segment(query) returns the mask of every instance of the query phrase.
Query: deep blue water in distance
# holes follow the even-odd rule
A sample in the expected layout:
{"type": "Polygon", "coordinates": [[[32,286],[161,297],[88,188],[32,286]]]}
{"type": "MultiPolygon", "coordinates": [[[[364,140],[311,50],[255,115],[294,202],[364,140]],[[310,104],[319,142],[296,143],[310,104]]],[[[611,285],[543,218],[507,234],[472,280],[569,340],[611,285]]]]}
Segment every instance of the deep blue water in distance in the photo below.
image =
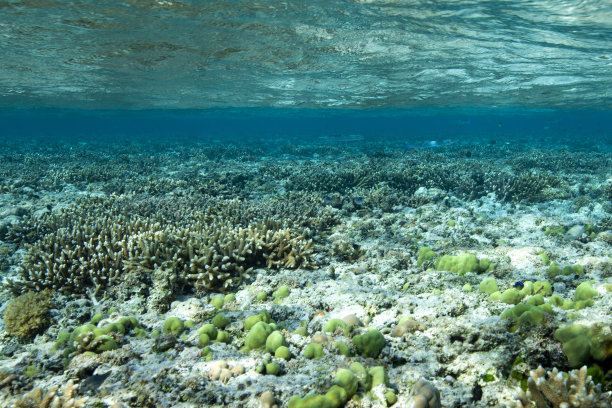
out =
{"type": "Polygon", "coordinates": [[[389,109],[367,110],[335,110],[317,109],[301,110],[272,108],[264,109],[240,109],[181,111],[161,110],[130,111],[34,110],[5,110],[0,113],[1,140],[5,142],[16,141],[22,138],[51,142],[100,142],[104,139],[111,141],[121,139],[142,142],[153,139],[164,139],[168,142],[194,141],[242,144],[281,141],[294,144],[349,144],[360,143],[367,147],[369,142],[385,142],[400,149],[404,146],[423,146],[434,141],[440,143],[449,140],[458,143],[507,143],[528,145],[546,150],[563,148],[607,152],[612,151],[612,114],[608,111],[528,110],[460,109],[397,110],[389,109]]]}

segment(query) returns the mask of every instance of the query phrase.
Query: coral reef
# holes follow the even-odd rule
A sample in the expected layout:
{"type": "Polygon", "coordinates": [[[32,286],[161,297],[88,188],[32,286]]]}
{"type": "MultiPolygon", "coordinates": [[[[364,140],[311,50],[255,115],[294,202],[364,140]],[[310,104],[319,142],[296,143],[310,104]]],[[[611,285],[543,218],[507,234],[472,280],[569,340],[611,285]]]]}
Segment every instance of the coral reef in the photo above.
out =
{"type": "Polygon", "coordinates": [[[28,292],[10,301],[7,306],[4,313],[3,318],[6,328],[8,334],[24,337],[30,337],[45,328],[49,323],[48,309],[50,308],[52,292],[49,290],[44,290],[38,293],[32,292],[28,292]]]}
{"type": "Polygon", "coordinates": [[[608,397],[587,380],[609,386],[612,287],[609,283],[612,206],[606,199],[610,169],[609,154],[529,149],[503,143],[469,145],[466,140],[441,148],[407,152],[385,139],[379,152],[350,146],[202,144],[101,144],[30,146],[31,151],[0,152],[0,274],[10,290],[0,291],[0,308],[7,324],[0,326],[0,406],[64,405],[88,396],[88,406],[312,406],[485,407],[514,405],[517,385],[527,391],[520,406],[555,406],[540,383],[563,395],[562,385],[606,407],[608,397]],[[530,368],[577,367],[590,366],[583,384],[552,373],[528,381],[530,368]],[[30,308],[30,299],[43,291],[54,291],[48,306],[30,308]],[[79,379],[78,397],[73,391],[45,388],[79,379]]]}
{"type": "Polygon", "coordinates": [[[413,386],[411,393],[411,399],[409,405],[410,408],[441,408],[440,394],[439,392],[432,383],[421,378],[413,386]]]}
{"type": "Polygon", "coordinates": [[[24,396],[14,404],[14,408],[76,408],[84,406],[87,401],[87,398],[76,398],[76,385],[71,379],[60,390],[60,386],[55,386],[45,392],[40,388],[36,388],[24,396]]]}
{"type": "Polygon", "coordinates": [[[113,202],[95,202],[94,206],[85,211],[84,204],[70,208],[54,218],[55,228],[32,245],[25,256],[21,269],[22,285],[37,290],[48,288],[74,293],[82,293],[91,287],[97,295],[131,271],[140,270],[152,273],[161,268],[176,276],[184,286],[191,286],[199,290],[224,290],[233,285],[238,284],[251,269],[258,266],[296,268],[309,266],[313,255],[312,242],[302,235],[296,236],[287,229],[271,230],[265,225],[236,226],[226,219],[198,212],[190,219],[179,225],[163,224],[151,217],[129,217],[116,211],[103,211],[113,202]]]}
{"type": "Polygon", "coordinates": [[[515,408],[527,408],[531,407],[542,408],[562,408],[566,407],[593,408],[612,407],[611,392],[601,392],[601,386],[593,383],[591,376],[587,376],[587,367],[585,366],[578,370],[573,370],[568,373],[560,372],[555,368],[551,371],[546,371],[540,366],[535,370],[531,370],[528,382],[528,393],[521,391],[515,408]]]}

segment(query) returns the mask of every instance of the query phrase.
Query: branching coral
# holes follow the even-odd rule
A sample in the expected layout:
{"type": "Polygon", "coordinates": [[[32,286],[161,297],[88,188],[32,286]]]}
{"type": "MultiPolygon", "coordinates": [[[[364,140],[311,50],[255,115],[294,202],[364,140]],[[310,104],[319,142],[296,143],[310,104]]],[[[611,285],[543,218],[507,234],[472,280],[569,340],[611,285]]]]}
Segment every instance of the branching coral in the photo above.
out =
{"type": "Polygon", "coordinates": [[[547,373],[541,366],[535,370],[531,370],[528,382],[528,393],[520,392],[515,407],[520,408],[534,407],[539,408],[562,408],[577,407],[582,408],[611,407],[610,392],[602,393],[600,385],[594,384],[590,376],[587,376],[587,367],[585,366],[578,370],[573,370],[568,373],[560,372],[555,368],[547,373]]]}
{"type": "Polygon", "coordinates": [[[76,398],[76,386],[71,379],[64,386],[59,393],[59,386],[52,387],[45,394],[41,388],[35,388],[14,404],[14,408],[76,408],[84,406],[86,402],[87,398],[76,398]]]}
{"type": "Polygon", "coordinates": [[[109,204],[102,202],[90,211],[84,211],[82,207],[75,207],[58,217],[56,224],[58,228],[44,236],[30,247],[24,258],[21,270],[22,285],[38,290],[49,288],[75,293],[84,292],[89,288],[94,287],[96,294],[116,283],[130,271],[137,270],[152,272],[160,268],[169,271],[185,286],[194,286],[199,290],[223,290],[238,283],[252,268],[266,266],[272,268],[296,268],[309,266],[313,253],[310,241],[283,228],[269,229],[264,222],[250,224],[242,227],[223,217],[202,212],[192,214],[188,219],[162,225],[155,217],[137,216],[128,216],[104,207],[109,204]]]}

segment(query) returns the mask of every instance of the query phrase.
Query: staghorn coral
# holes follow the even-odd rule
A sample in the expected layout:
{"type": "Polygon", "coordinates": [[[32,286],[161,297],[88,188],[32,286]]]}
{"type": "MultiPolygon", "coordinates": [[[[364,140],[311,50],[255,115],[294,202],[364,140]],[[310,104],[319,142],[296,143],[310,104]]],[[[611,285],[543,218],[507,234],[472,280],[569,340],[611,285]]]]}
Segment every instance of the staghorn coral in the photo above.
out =
{"type": "Polygon", "coordinates": [[[313,254],[312,243],[303,235],[297,235],[287,228],[269,229],[266,222],[249,224],[244,227],[236,226],[231,220],[211,212],[193,212],[185,219],[164,225],[157,217],[133,215],[129,217],[122,213],[122,207],[111,200],[92,200],[86,212],[81,204],[70,208],[48,220],[55,228],[29,247],[20,269],[23,286],[37,290],[48,288],[74,293],[82,293],[93,287],[96,295],[121,280],[125,274],[135,270],[153,272],[161,268],[177,278],[183,286],[194,286],[199,290],[226,290],[230,285],[238,284],[253,267],[288,268],[309,267],[313,254]]]}
{"type": "Polygon", "coordinates": [[[42,388],[35,388],[14,404],[14,408],[77,408],[85,405],[87,398],[76,398],[76,386],[71,379],[64,386],[61,390],[61,392],[58,392],[60,386],[54,386],[45,393],[44,394],[42,388]]]}
{"type": "Polygon", "coordinates": [[[28,292],[10,301],[7,306],[3,317],[6,327],[7,334],[16,335],[24,338],[32,336],[47,326],[49,322],[48,311],[50,307],[51,290],[45,290],[39,293],[28,292]]]}
{"type": "Polygon", "coordinates": [[[582,408],[611,407],[610,392],[603,393],[600,386],[593,383],[591,376],[587,376],[587,367],[585,366],[578,370],[573,370],[568,373],[558,371],[556,367],[547,372],[540,366],[535,370],[531,370],[528,382],[528,393],[521,391],[518,397],[515,407],[520,408],[534,407],[539,408],[562,408],[577,407],[582,408]]]}

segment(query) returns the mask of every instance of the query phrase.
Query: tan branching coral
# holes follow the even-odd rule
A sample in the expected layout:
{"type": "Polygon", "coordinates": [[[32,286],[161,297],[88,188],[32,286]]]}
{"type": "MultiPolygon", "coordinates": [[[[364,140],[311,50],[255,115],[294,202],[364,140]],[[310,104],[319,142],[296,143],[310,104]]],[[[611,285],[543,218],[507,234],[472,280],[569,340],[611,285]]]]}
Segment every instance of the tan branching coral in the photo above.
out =
{"type": "Polygon", "coordinates": [[[65,385],[59,392],[59,386],[52,387],[45,394],[41,388],[35,388],[14,404],[14,408],[77,408],[85,405],[87,398],[76,398],[76,386],[71,379],[65,385]]]}
{"type": "Polygon", "coordinates": [[[551,371],[546,371],[540,366],[535,370],[531,370],[528,382],[528,393],[521,391],[515,406],[519,408],[535,407],[540,408],[568,408],[572,407],[585,408],[600,408],[611,407],[610,392],[602,393],[600,385],[595,385],[590,376],[587,376],[587,367],[585,366],[578,370],[573,370],[569,373],[561,372],[555,368],[551,371]]]}
{"type": "Polygon", "coordinates": [[[21,269],[22,285],[37,290],[48,288],[75,293],[83,293],[89,288],[94,288],[96,294],[116,283],[130,271],[139,270],[152,272],[161,268],[174,275],[185,286],[194,286],[199,290],[222,290],[239,283],[252,268],[266,266],[270,268],[296,268],[309,266],[313,255],[312,242],[283,228],[269,229],[264,221],[239,227],[227,219],[202,212],[193,214],[187,219],[176,223],[164,224],[153,217],[137,216],[128,217],[105,208],[100,204],[91,211],[86,212],[76,207],[67,211],[55,222],[58,228],[45,235],[30,247],[24,258],[21,269]]]}

